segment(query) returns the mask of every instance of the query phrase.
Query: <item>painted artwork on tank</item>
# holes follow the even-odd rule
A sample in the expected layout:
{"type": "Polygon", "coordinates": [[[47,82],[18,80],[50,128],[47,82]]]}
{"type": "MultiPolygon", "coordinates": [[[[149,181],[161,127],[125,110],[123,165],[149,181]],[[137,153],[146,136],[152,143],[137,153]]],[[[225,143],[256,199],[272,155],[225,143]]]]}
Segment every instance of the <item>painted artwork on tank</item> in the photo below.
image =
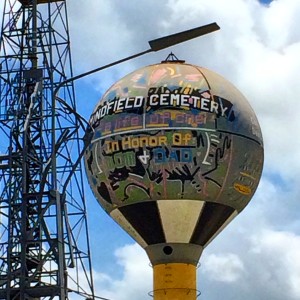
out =
{"type": "Polygon", "coordinates": [[[104,95],[91,115],[90,124],[93,129],[93,139],[85,154],[85,164],[90,185],[101,206],[143,245],[159,243],[168,240],[165,236],[173,236],[171,242],[182,240],[193,241],[194,244],[205,245],[224,223],[237,214],[247,205],[257,188],[262,171],[263,159],[263,144],[261,132],[256,116],[244,96],[230,83],[218,74],[203,68],[183,63],[167,62],[142,68],[126,76],[114,84],[104,95]],[[149,222],[155,218],[151,216],[151,210],[163,220],[162,214],[166,214],[178,204],[184,210],[191,214],[194,209],[200,209],[195,216],[195,225],[200,224],[198,229],[190,230],[188,238],[180,238],[180,228],[176,237],[160,223],[162,235],[155,238],[152,232],[143,235],[143,240],[138,233],[140,225],[135,225],[133,215],[143,215],[144,220],[149,217],[149,222]],[[202,215],[212,215],[211,232],[199,235],[202,215]],[[146,206],[145,214],[141,213],[146,206]]]}
{"type": "Polygon", "coordinates": [[[206,69],[184,64],[166,63],[143,68],[127,76],[112,86],[107,92],[97,106],[91,117],[90,122],[95,131],[93,141],[86,154],[86,164],[94,192],[106,203],[107,211],[115,204],[162,199],[194,199],[224,202],[239,210],[247,201],[247,196],[251,196],[254,192],[261,173],[262,147],[262,138],[255,115],[245,99],[228,81],[206,69]],[[213,77],[212,83],[209,77],[213,77]]]}

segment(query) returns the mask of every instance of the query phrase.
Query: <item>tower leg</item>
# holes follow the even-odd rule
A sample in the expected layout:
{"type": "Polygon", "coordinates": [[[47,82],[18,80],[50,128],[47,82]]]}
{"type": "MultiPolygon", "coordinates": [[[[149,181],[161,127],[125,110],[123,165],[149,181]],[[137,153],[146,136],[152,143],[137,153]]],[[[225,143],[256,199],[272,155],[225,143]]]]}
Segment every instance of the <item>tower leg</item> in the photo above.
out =
{"type": "Polygon", "coordinates": [[[196,281],[196,266],[191,264],[179,263],[169,263],[167,264],[158,264],[153,267],[154,283],[154,300],[194,300],[197,298],[196,281]]]}

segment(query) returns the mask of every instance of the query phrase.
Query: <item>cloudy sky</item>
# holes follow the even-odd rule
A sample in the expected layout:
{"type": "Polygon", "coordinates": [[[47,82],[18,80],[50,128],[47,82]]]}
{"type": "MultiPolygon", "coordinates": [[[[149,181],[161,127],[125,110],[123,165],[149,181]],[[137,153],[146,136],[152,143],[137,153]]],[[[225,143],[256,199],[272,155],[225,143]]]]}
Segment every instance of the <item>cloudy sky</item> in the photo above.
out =
{"type": "MultiPolygon", "coordinates": [[[[247,207],[204,251],[198,271],[198,288],[202,294],[200,299],[211,300],[300,300],[300,140],[297,134],[300,130],[299,108],[300,82],[300,0],[165,0],[118,0],[68,0],[68,8],[74,68],[74,73],[77,74],[148,49],[147,41],[166,35],[215,22],[221,27],[220,31],[156,53],[152,53],[81,80],[76,83],[77,100],[79,113],[88,119],[94,107],[103,94],[114,82],[135,69],[164,60],[171,51],[179,58],[210,69],[224,76],[243,92],[256,112],[261,125],[265,146],[265,165],[260,185],[253,199],[247,207]]],[[[152,270],[145,252],[103,212],[90,191],[86,181],[86,189],[96,295],[112,300],[142,300],[151,299],[147,294],[152,288],[152,270]]]]}
{"type": "MultiPolygon", "coordinates": [[[[179,58],[191,63],[206,67],[224,76],[243,92],[256,112],[261,125],[265,144],[265,165],[260,185],[251,203],[205,250],[198,271],[198,288],[202,293],[200,299],[213,300],[225,299],[232,300],[300,299],[300,140],[298,136],[300,126],[298,98],[300,94],[300,0],[290,0],[259,1],[253,0],[158,0],[144,1],[88,0],[82,1],[68,0],[73,55],[74,71],[77,74],[141,51],[148,49],[147,40],[217,21],[222,30],[206,36],[123,64],[80,81],[76,85],[80,113],[88,118],[101,95],[118,79],[137,68],[164,60],[171,51],[179,58]]],[[[99,296],[114,300],[151,299],[147,294],[152,288],[152,271],[144,251],[117,226],[100,208],[86,184],[87,188],[91,241],[96,292],[99,296]]]]}

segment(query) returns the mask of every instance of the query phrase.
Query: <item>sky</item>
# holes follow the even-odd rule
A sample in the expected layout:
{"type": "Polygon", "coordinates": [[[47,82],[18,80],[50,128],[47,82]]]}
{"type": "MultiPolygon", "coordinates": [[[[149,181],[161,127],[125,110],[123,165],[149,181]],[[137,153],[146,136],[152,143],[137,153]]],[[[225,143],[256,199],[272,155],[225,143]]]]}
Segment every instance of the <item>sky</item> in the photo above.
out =
{"type": "MultiPolygon", "coordinates": [[[[244,94],[257,114],[264,138],[265,154],[264,172],[258,189],[248,207],[204,250],[197,273],[197,287],[202,293],[199,299],[214,300],[224,299],[233,300],[267,300],[289,300],[300,299],[300,158],[300,140],[297,134],[300,127],[298,96],[300,92],[300,18],[300,0],[257,1],[253,0],[170,0],[120,1],[88,0],[82,1],[68,0],[68,8],[74,73],[78,74],[147,49],[149,40],[216,21],[222,30],[206,36],[124,63],[84,79],[76,83],[78,112],[87,119],[103,93],[116,81],[130,72],[146,65],[158,63],[166,58],[171,51],[180,59],[213,70],[228,79],[244,94]]],[[[148,292],[152,290],[152,270],[144,250],[139,246],[103,212],[85,181],[95,286],[96,295],[113,300],[150,299],[148,292]]]]}
{"type": "MultiPolygon", "coordinates": [[[[138,52],[148,49],[147,41],[163,36],[216,21],[222,29],[217,32],[117,66],[84,79],[76,83],[78,110],[87,119],[101,96],[114,82],[135,69],[164,60],[171,51],[180,59],[213,70],[231,81],[246,97],[257,114],[264,138],[265,152],[264,172],[258,189],[249,206],[204,250],[197,273],[197,288],[203,293],[199,299],[214,300],[224,299],[233,300],[266,300],[289,300],[300,299],[300,186],[299,182],[300,168],[300,140],[297,134],[300,127],[298,96],[300,92],[300,18],[300,0],[290,0],[259,1],[253,0],[213,0],[123,1],[85,0],[68,2],[74,73],[78,74],[138,52]]],[[[150,299],[147,293],[152,290],[152,271],[147,257],[143,250],[102,211],[86,184],[88,212],[96,295],[114,300],[150,299]]]]}

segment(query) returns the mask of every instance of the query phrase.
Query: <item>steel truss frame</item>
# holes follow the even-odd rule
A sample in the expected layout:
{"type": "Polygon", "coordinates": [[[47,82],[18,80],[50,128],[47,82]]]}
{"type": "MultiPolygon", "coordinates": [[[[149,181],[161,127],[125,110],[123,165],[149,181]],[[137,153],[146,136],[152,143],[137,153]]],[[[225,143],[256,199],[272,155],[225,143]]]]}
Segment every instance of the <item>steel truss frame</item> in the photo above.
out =
{"type": "Polygon", "coordinates": [[[74,87],[72,82],[63,85],[58,96],[54,95],[55,88],[68,78],[72,77],[72,66],[67,15],[66,1],[52,0],[5,0],[3,6],[3,15],[0,46],[1,55],[0,66],[0,219],[0,299],[67,299],[70,291],[94,298],[90,252],[88,236],[82,166],[80,160],[85,141],[84,134],[86,125],[76,111],[74,87]]]}

